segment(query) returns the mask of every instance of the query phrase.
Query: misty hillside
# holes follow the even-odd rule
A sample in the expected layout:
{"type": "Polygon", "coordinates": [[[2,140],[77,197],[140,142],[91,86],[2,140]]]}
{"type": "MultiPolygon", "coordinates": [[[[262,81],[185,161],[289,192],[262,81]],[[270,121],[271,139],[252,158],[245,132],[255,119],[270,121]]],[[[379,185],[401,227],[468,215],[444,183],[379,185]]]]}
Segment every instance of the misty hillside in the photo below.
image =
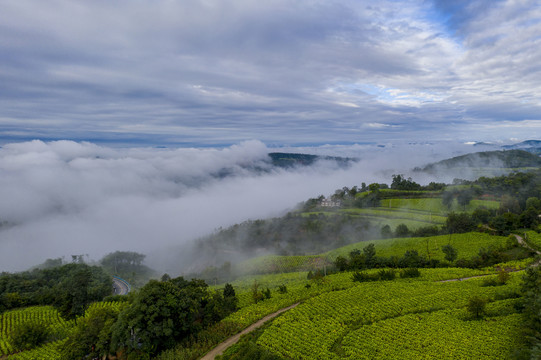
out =
{"type": "Polygon", "coordinates": [[[439,171],[444,171],[449,169],[464,168],[510,168],[515,169],[535,167],[541,166],[541,157],[526,151],[516,150],[493,151],[472,153],[451,158],[427,165],[422,168],[416,168],[415,171],[422,171],[430,173],[435,173],[439,171]]]}
{"type": "MultiPolygon", "coordinates": [[[[268,153],[268,158],[266,158],[262,161],[257,160],[257,161],[252,160],[247,162],[241,163],[228,167],[224,167],[211,174],[214,178],[223,179],[232,176],[238,175],[238,167],[251,173],[258,174],[268,173],[277,168],[284,169],[288,169],[313,166],[319,161],[323,161],[330,162],[334,165],[340,168],[347,168],[357,159],[338,157],[314,155],[310,154],[288,153],[275,152],[271,153],[268,153]]],[[[196,179],[199,181],[202,179],[196,179]]]]}
{"type": "Polygon", "coordinates": [[[516,149],[523,150],[537,155],[541,154],[541,140],[528,140],[515,144],[502,146],[502,148],[507,150],[516,149]]]}
{"type": "Polygon", "coordinates": [[[278,167],[287,168],[297,166],[308,166],[312,165],[316,162],[321,160],[334,162],[341,167],[346,167],[348,166],[357,159],[339,157],[325,156],[321,156],[308,154],[286,153],[277,152],[273,152],[268,154],[271,159],[273,165],[278,167]]]}

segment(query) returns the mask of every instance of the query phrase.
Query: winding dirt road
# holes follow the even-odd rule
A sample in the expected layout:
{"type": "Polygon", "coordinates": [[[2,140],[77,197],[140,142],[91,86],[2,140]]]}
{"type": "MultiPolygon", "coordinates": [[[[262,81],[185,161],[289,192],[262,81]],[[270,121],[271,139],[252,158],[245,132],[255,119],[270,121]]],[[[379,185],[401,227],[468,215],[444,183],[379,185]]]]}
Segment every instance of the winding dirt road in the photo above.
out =
{"type": "MultiPolygon", "coordinates": [[[[516,236],[515,237],[520,245],[537,254],[537,255],[541,255],[540,251],[534,249],[526,243],[522,237],[516,234],[510,234],[514,236],[516,236]]],[[[443,280],[439,282],[450,282],[467,280],[475,278],[483,277],[493,275],[495,274],[487,274],[485,275],[480,275],[462,278],[443,280]]],[[[541,260],[540,258],[537,262],[528,265],[533,267],[538,266],[541,264],[541,260]]],[[[514,270],[510,270],[509,272],[515,272],[523,270],[524,269],[518,269],[514,270]]]]}
{"type": "Polygon", "coordinates": [[[251,325],[239,333],[227,339],[214,348],[201,358],[201,360],[213,360],[217,355],[221,355],[227,348],[234,344],[238,342],[241,336],[248,333],[253,331],[261,326],[266,322],[274,318],[282,313],[291,309],[299,305],[301,303],[297,303],[292,305],[285,308],[281,309],[274,313],[268,315],[263,318],[255,323],[251,325]]]}
{"type": "MultiPolygon", "coordinates": [[[[282,313],[291,309],[300,304],[300,302],[279,310],[265,317],[248,327],[241,332],[227,339],[203,356],[200,360],[214,360],[217,355],[221,355],[227,348],[238,342],[241,336],[253,331],[261,326],[266,322],[274,318],[282,313]]],[[[541,256],[541,252],[534,249],[526,243],[522,237],[516,234],[511,234],[516,237],[516,238],[520,245],[534,252],[541,256]]],[[[445,280],[439,281],[442,282],[459,281],[488,276],[494,274],[488,274],[486,275],[480,275],[469,277],[445,280]]],[[[530,265],[531,266],[537,266],[541,264],[541,259],[530,265]]],[[[520,270],[511,270],[515,272],[520,270]]]]}

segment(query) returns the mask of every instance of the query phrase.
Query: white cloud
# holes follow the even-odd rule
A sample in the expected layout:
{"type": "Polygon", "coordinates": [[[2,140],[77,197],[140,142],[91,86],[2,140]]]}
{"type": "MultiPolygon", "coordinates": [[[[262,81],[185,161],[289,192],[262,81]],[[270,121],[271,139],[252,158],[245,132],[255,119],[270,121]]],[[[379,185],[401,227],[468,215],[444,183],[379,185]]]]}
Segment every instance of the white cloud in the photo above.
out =
{"type": "Polygon", "coordinates": [[[444,146],[423,144],[413,145],[387,144],[383,147],[366,145],[336,146],[329,145],[317,148],[281,148],[273,150],[359,157],[360,161],[347,170],[323,162],[317,166],[296,170],[276,170],[258,172],[253,169],[268,169],[268,164],[262,163],[269,149],[260,141],[251,141],[220,149],[197,149],[193,148],[165,149],[140,148],[116,149],[99,146],[89,143],[32,141],[7,145],[0,150],[0,219],[14,225],[0,229],[0,270],[20,270],[50,258],[75,254],[89,254],[91,258],[98,259],[106,253],[117,250],[130,250],[148,253],[164,251],[168,246],[182,244],[208,233],[221,226],[226,226],[249,219],[263,218],[280,214],[308,198],[331,194],[336,188],[380,181],[389,182],[392,173],[407,173],[411,167],[440,159],[454,150],[466,149],[454,143],[444,146]]]}

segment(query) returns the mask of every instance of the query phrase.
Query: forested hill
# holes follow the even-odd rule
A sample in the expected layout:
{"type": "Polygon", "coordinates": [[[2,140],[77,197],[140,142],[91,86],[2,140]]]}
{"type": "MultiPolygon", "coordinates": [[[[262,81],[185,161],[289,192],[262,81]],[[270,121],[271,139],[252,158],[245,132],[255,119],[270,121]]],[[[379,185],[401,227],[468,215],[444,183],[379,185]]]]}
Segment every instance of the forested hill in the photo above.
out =
{"type": "Polygon", "coordinates": [[[273,152],[268,154],[274,166],[287,168],[297,166],[309,166],[320,160],[330,161],[334,162],[341,167],[346,167],[356,160],[352,158],[334,157],[330,156],[321,156],[308,154],[286,153],[277,152],[273,152]]]}
{"type": "Polygon", "coordinates": [[[523,150],[505,150],[503,151],[493,151],[473,153],[455,157],[427,165],[423,168],[416,168],[415,171],[422,171],[432,173],[447,169],[458,168],[511,168],[516,169],[532,167],[541,167],[541,157],[523,150]]]}

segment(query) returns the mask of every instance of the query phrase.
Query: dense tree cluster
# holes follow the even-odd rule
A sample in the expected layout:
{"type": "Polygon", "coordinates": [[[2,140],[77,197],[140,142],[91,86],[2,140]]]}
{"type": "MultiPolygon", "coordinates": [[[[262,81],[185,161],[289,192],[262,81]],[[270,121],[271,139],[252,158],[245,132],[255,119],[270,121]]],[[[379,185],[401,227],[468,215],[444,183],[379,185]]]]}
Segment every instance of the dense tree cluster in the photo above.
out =
{"type": "Polygon", "coordinates": [[[128,353],[140,354],[142,358],[156,354],[162,350],[170,348],[183,339],[193,335],[222,319],[236,309],[237,298],[232,287],[226,286],[223,292],[211,292],[206,283],[201,280],[194,279],[187,281],[182,276],[166,281],[160,281],[152,280],[137,292],[123,311],[119,314],[118,319],[112,327],[112,349],[123,349],[128,353]]]}
{"type": "Polygon", "coordinates": [[[102,267],[110,274],[121,277],[130,283],[137,286],[143,285],[154,275],[154,271],[145,265],[143,263],[146,255],[140,253],[129,251],[115,251],[104,256],[99,262],[102,267]]]}
{"type": "Polygon", "coordinates": [[[204,281],[196,279],[187,282],[182,276],[164,281],[151,280],[118,308],[104,307],[95,307],[83,318],[79,319],[75,330],[71,332],[63,347],[63,357],[67,359],[100,358],[114,353],[117,358],[140,359],[150,359],[163,350],[171,348],[179,342],[192,337],[236,310],[238,300],[232,286],[227,283],[223,291],[211,291],[204,281]]]}
{"type": "Polygon", "coordinates": [[[63,316],[70,318],[83,314],[86,307],[89,303],[101,300],[106,296],[111,294],[111,277],[100,267],[74,263],[46,269],[35,269],[30,271],[12,274],[3,272],[0,276],[0,312],[14,308],[33,305],[53,305],[59,309],[63,316]]]}

